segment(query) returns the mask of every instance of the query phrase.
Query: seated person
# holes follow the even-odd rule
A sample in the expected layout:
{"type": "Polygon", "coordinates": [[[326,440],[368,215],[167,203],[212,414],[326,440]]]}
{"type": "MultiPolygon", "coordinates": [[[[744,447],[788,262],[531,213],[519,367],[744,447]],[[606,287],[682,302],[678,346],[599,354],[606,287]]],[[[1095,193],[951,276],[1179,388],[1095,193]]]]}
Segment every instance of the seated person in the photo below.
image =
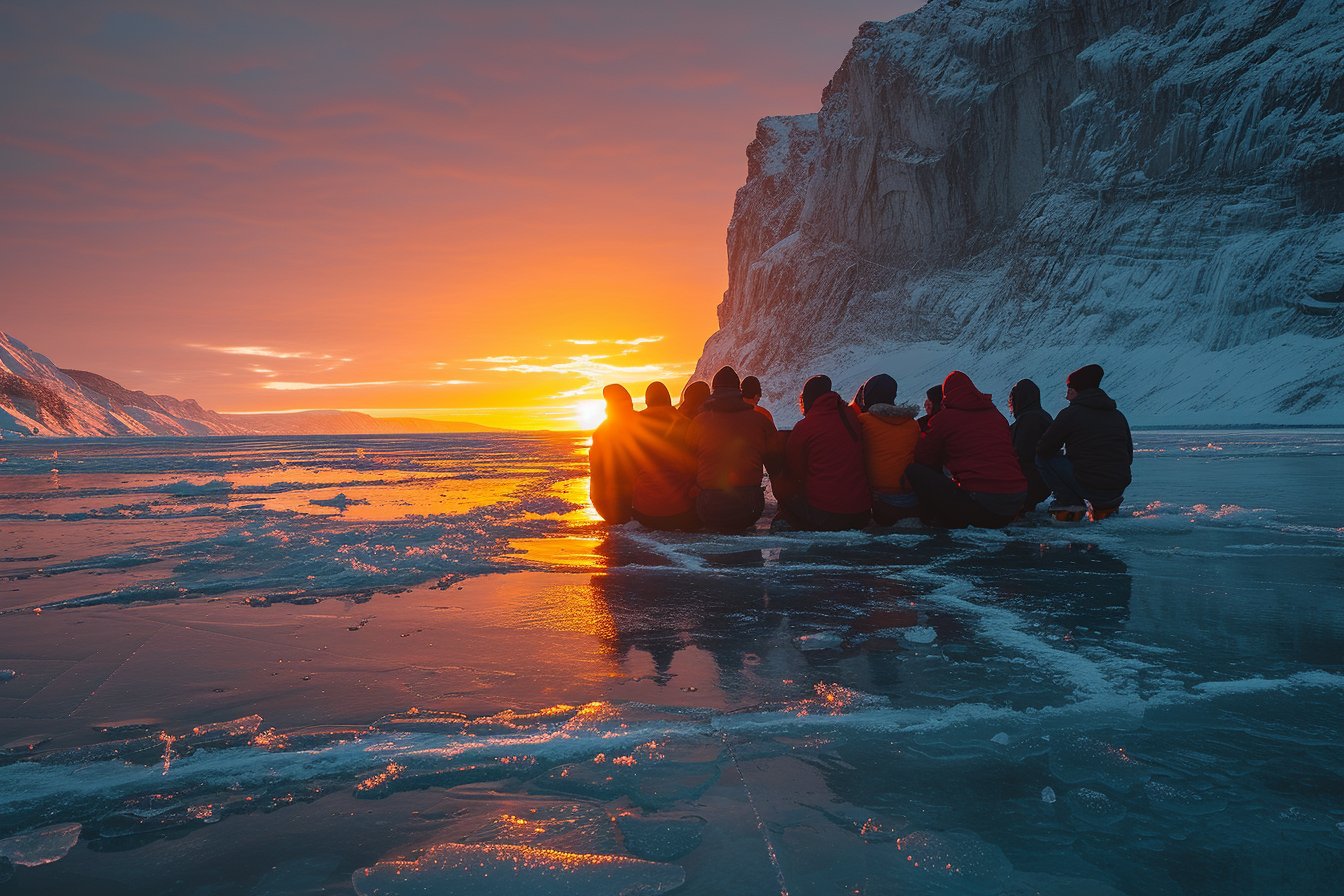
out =
{"type": "Polygon", "coordinates": [[[1102,366],[1091,364],[1072,372],[1066,380],[1066,394],[1069,404],[1043,433],[1037,447],[1037,466],[1054,495],[1050,512],[1070,514],[1081,513],[1085,501],[1089,505],[1091,519],[1098,520],[1113,514],[1122,503],[1125,490],[1131,482],[1133,443],[1128,423],[1114,401],[1099,387],[1104,373],[1102,366]],[[1062,446],[1064,455],[1056,454],[1062,446]]]}
{"type": "Polygon", "coordinates": [[[777,497],[783,518],[792,528],[831,531],[862,528],[869,523],[871,500],[865,469],[860,425],[854,413],[832,389],[829,377],[821,375],[809,378],[803,389],[799,402],[804,416],[789,434],[785,448],[786,468],[797,487],[777,497]]]}
{"type": "Polygon", "coordinates": [[[754,525],[764,512],[764,491],[761,485],[764,456],[776,431],[774,425],[743,399],[737,373],[726,365],[716,373],[712,381],[712,394],[691,423],[689,439],[697,458],[696,484],[699,490],[696,499],[696,509],[703,526],[715,531],[728,532],[739,531],[754,525]]]}
{"type": "Polygon", "coordinates": [[[636,417],[631,396],[625,388],[617,383],[603,388],[603,397],[606,402],[606,418],[593,434],[589,455],[590,467],[590,500],[597,513],[608,523],[626,523],[633,516],[633,484],[632,451],[633,433],[636,417]]]}
{"type": "Polygon", "coordinates": [[[916,446],[915,461],[907,470],[906,477],[918,495],[921,518],[928,524],[953,528],[973,527],[1002,528],[1020,514],[1028,486],[1014,455],[1008,423],[987,394],[979,392],[965,372],[952,371],[942,385],[942,408],[929,419],[928,428],[916,446]],[[942,473],[946,467],[951,478],[942,473]]]}
{"type": "Polygon", "coordinates": [[[668,388],[659,381],[647,386],[645,397],[646,408],[638,413],[633,432],[632,468],[633,474],[633,517],[645,527],[662,530],[694,530],[700,527],[694,501],[696,462],[689,443],[690,420],[673,408],[668,388]]]}
{"type": "Polygon", "coordinates": [[[1041,436],[1053,422],[1052,416],[1042,408],[1039,388],[1031,379],[1022,379],[1012,387],[1008,399],[1008,408],[1014,420],[1010,427],[1014,450],[1018,458],[1019,465],[1028,483],[1027,498],[1023,508],[1024,512],[1030,512],[1051,494],[1051,489],[1046,483],[1036,465],[1036,452],[1041,436]]]}
{"type": "Polygon", "coordinates": [[[927,389],[923,407],[925,412],[924,416],[919,417],[917,421],[922,432],[927,431],[929,422],[936,413],[941,409],[943,400],[943,390],[941,384],[927,389]]]}
{"type": "Polygon", "coordinates": [[[917,497],[905,477],[906,470],[913,461],[915,449],[922,432],[916,420],[919,410],[913,406],[899,406],[895,404],[898,388],[896,380],[887,374],[879,374],[870,378],[855,397],[860,411],[858,418],[862,429],[865,461],[868,480],[872,493],[872,513],[874,521],[882,525],[891,525],[902,519],[918,517],[917,497]]]}
{"type": "Polygon", "coordinates": [[[756,412],[764,415],[774,426],[774,419],[770,411],[760,405],[762,390],[758,377],[748,376],[742,380],[741,386],[743,398],[746,402],[752,405],[756,412]]]}

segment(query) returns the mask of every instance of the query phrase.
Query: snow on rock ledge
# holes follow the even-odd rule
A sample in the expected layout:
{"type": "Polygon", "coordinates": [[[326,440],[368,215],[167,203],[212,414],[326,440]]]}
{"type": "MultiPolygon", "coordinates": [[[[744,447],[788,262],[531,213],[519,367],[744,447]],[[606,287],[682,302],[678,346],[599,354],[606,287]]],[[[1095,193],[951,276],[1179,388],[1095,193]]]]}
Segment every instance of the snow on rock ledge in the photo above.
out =
{"type": "Polygon", "coordinates": [[[896,375],[908,399],[959,367],[1002,401],[1015,380],[1029,376],[1042,385],[1048,408],[1061,405],[1064,375],[1087,361],[1107,367],[1106,386],[1135,423],[1344,423],[1344,77],[1336,62],[1344,37],[1344,3],[1339,0],[1165,0],[938,0],[894,22],[865,24],[825,92],[818,115],[763,119],[748,153],[749,170],[729,227],[729,286],[696,373],[705,380],[724,362],[763,377],[767,402],[787,416],[804,377],[826,371],[846,391],[881,369],[896,375]]]}

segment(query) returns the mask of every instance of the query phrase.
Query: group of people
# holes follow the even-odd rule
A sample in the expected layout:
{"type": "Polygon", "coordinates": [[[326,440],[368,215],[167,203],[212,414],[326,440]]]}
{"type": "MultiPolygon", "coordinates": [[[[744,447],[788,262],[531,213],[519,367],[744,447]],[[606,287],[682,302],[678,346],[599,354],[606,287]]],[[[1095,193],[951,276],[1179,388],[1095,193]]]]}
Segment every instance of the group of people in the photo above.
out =
{"type": "Polygon", "coordinates": [[[731,366],[720,368],[709,385],[699,380],[688,384],[674,408],[668,387],[656,381],[645,390],[645,409],[636,413],[630,393],[620,385],[605,386],[606,420],[594,433],[590,453],[592,505],[604,519],[615,524],[635,520],[652,529],[740,531],[755,525],[766,509],[762,477],[768,475],[779,509],[771,529],[844,530],[917,519],[928,525],[955,528],[1005,526],[1053,495],[1050,511],[1062,519],[1101,519],[1117,511],[1130,480],[1133,446],[1127,420],[1100,386],[1104,369],[1093,363],[1071,373],[1066,383],[1067,406],[1054,418],[1042,408],[1040,388],[1029,379],[1020,380],[1009,393],[1010,423],[964,372],[954,371],[927,392],[923,408],[897,404],[898,384],[889,374],[873,375],[847,403],[823,374],[807,379],[798,398],[802,417],[792,430],[778,430],[769,411],[760,405],[762,389],[756,377],[740,379],[731,366]]]}

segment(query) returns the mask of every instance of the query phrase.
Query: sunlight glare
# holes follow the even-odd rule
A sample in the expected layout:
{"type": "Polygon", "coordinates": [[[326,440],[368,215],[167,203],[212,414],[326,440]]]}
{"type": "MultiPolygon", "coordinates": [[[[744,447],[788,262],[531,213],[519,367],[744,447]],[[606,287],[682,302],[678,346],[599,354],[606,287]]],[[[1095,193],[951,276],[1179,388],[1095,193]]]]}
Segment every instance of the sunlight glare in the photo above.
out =
{"type": "Polygon", "coordinates": [[[579,430],[595,430],[605,419],[605,401],[598,399],[590,399],[576,402],[573,409],[573,419],[576,423],[579,430]]]}

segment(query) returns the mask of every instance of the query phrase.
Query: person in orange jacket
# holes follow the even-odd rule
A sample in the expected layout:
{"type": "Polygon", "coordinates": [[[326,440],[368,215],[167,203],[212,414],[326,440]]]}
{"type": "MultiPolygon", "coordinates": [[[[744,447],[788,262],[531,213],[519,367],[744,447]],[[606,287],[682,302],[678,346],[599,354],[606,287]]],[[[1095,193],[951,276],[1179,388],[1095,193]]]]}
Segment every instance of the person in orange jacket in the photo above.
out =
{"type": "Polygon", "coordinates": [[[864,452],[869,484],[872,491],[872,511],[874,521],[881,525],[891,525],[901,520],[918,516],[917,496],[905,476],[906,470],[913,461],[921,430],[917,420],[919,409],[913,406],[899,406],[895,404],[898,388],[896,380],[888,374],[877,374],[864,383],[856,397],[864,440],[864,452]]]}

